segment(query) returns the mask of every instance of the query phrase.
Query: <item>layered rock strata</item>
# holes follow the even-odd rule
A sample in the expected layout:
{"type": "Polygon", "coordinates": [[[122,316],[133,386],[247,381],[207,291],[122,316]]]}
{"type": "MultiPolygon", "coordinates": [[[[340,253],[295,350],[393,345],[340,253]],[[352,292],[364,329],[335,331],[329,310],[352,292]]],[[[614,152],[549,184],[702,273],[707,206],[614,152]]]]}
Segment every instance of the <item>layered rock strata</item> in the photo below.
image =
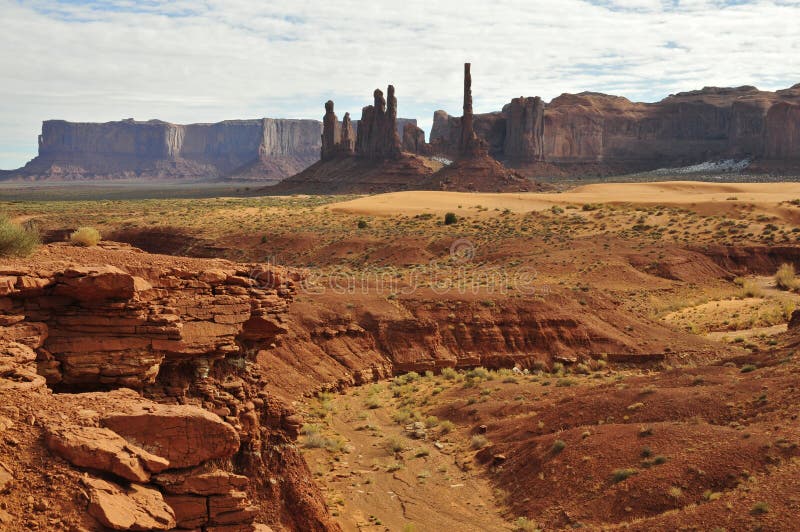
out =
{"type": "MultiPolygon", "coordinates": [[[[568,174],[595,171],[615,173],[663,167],[680,166],[724,158],[750,159],[795,164],[800,158],[796,132],[800,123],[796,109],[800,102],[800,84],[789,89],[773,92],[761,91],[753,87],[724,88],[708,87],[701,90],[672,95],[657,103],[635,103],[624,98],[597,93],[564,94],[545,104],[538,98],[514,98],[501,112],[472,115],[474,133],[485,142],[491,155],[501,161],[517,166],[545,164],[551,169],[563,168],[568,174]]],[[[463,118],[449,116],[445,111],[435,111],[430,139],[434,152],[453,157],[462,149],[464,134],[463,118]]]]}
{"type": "MultiPolygon", "coordinates": [[[[282,268],[153,256],[122,246],[107,243],[105,248],[84,252],[56,244],[33,264],[16,260],[0,267],[0,405],[22,405],[52,454],[38,459],[43,465],[58,457],[74,468],[64,470],[61,490],[78,490],[87,497],[88,513],[78,512],[74,520],[89,529],[142,530],[200,529],[206,532],[269,530],[257,520],[296,530],[337,530],[301,456],[294,445],[302,420],[282,401],[265,391],[264,371],[253,363],[256,351],[278,344],[298,274],[282,268]],[[79,255],[84,266],[53,257],[79,255]],[[62,393],[55,395],[46,387],[46,379],[62,393]]],[[[10,486],[24,473],[14,466],[0,481],[10,486]]],[[[63,518],[75,510],[67,496],[59,513],[63,518]]],[[[19,525],[25,518],[16,513],[7,517],[19,525]]],[[[29,466],[25,478],[36,478],[29,466]]]]}

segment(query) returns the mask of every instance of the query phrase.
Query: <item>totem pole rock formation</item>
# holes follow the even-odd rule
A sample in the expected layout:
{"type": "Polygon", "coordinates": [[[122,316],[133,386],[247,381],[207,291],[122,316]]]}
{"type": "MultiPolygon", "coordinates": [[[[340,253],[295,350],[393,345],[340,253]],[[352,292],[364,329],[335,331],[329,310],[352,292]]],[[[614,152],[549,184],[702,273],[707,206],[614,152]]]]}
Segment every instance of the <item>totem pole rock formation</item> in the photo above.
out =
{"type": "Polygon", "coordinates": [[[323,128],[321,148],[321,160],[328,160],[334,157],[337,152],[337,147],[341,139],[341,132],[339,123],[336,115],[334,111],[334,101],[328,100],[325,104],[325,114],[323,118],[323,128]]]}
{"type": "Polygon", "coordinates": [[[353,154],[354,146],[354,135],[349,113],[345,113],[342,123],[339,123],[338,119],[334,111],[334,102],[330,100],[325,103],[326,113],[323,118],[323,127],[321,153],[321,160],[325,161],[330,160],[339,156],[348,156],[353,154]]]}
{"type": "Polygon", "coordinates": [[[347,155],[351,155],[354,153],[355,137],[349,112],[346,112],[343,119],[341,127],[341,132],[340,151],[347,155]]]}
{"type": "Polygon", "coordinates": [[[363,108],[356,135],[355,152],[357,156],[373,160],[396,159],[401,156],[401,143],[397,128],[397,100],[394,93],[394,87],[389,84],[387,92],[388,99],[384,99],[383,92],[379,89],[374,90],[374,104],[363,108]]]}
{"type": "Polygon", "coordinates": [[[473,112],[472,101],[470,63],[464,63],[464,70],[463,115],[461,121],[461,135],[459,149],[459,154],[463,157],[467,157],[479,155],[486,151],[484,144],[475,134],[473,122],[473,112]]]}

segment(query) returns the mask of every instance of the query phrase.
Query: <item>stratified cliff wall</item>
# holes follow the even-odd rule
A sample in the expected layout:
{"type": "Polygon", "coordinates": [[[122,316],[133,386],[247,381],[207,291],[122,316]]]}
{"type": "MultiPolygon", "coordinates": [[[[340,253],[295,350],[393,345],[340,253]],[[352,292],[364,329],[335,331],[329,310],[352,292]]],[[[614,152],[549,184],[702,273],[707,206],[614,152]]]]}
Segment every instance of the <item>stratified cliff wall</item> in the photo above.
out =
{"type": "Polygon", "coordinates": [[[61,120],[44,121],[39,141],[39,155],[20,170],[12,173],[10,177],[80,179],[129,178],[196,179],[230,177],[244,177],[278,180],[297,172],[319,160],[321,123],[315,120],[265,119],[231,120],[217,123],[180,125],[156,120],[144,122],[129,120],[105,123],[74,123],[61,120]]]}
{"type": "MultiPolygon", "coordinates": [[[[564,94],[545,104],[538,98],[515,98],[498,113],[477,114],[473,116],[475,134],[487,143],[490,155],[519,168],[548,162],[548,169],[560,167],[579,174],[581,166],[597,171],[605,166],[614,171],[629,171],[668,166],[680,166],[721,158],[750,158],[791,164],[800,160],[797,136],[800,129],[800,84],[792,88],[776,92],[760,91],[754,87],[722,88],[711,87],[670,96],[657,103],[636,103],[621,97],[596,93],[564,94]]],[[[450,117],[445,111],[435,111],[430,139],[434,153],[451,156],[457,153],[461,134],[461,117],[450,117]]]]}

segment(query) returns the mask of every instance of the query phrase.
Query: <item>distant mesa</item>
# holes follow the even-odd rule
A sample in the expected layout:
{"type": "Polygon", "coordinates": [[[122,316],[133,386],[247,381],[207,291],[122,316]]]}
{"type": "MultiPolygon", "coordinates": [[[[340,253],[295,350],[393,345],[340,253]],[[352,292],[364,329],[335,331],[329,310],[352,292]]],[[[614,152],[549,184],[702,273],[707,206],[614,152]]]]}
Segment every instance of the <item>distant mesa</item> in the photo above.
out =
{"type": "Polygon", "coordinates": [[[723,159],[751,160],[750,171],[800,175],[800,85],[770,93],[750,86],[732,88],[710,87],[671,95],[657,103],[637,103],[621,97],[592,92],[564,94],[547,103],[538,97],[515,97],[498,112],[473,114],[470,65],[465,63],[463,116],[451,116],[443,110],[435,111],[428,143],[416,120],[399,118],[394,86],[374,91],[371,105],[363,107],[359,121],[346,112],[340,122],[331,100],[326,103],[323,121],[283,119],[230,120],[212,124],[179,125],[155,120],[140,122],[132,119],[106,123],[74,123],[61,120],[45,120],[39,140],[39,155],[19,170],[0,172],[0,179],[49,180],[119,179],[166,180],[252,179],[274,184],[285,179],[283,186],[270,191],[336,192],[366,192],[420,188],[460,190],[516,190],[525,186],[519,177],[607,176],[686,166],[723,159]],[[443,160],[456,162],[441,170],[443,160]]]}

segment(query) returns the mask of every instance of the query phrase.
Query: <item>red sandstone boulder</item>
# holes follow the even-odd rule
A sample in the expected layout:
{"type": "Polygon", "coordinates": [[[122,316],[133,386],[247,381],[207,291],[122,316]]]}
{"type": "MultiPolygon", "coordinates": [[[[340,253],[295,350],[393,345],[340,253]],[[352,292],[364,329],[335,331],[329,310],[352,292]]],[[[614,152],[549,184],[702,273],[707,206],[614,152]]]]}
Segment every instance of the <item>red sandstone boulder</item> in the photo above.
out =
{"type": "Polygon", "coordinates": [[[231,473],[222,470],[202,471],[198,469],[180,471],[171,471],[162,473],[153,478],[153,482],[161,486],[165,492],[178,495],[184,494],[203,495],[221,495],[237,490],[244,490],[248,484],[248,477],[231,473]]]}
{"type": "Polygon", "coordinates": [[[177,526],[184,529],[190,529],[208,524],[208,502],[206,497],[189,495],[167,495],[164,497],[167,504],[174,510],[177,526]]]}
{"type": "Polygon", "coordinates": [[[145,483],[149,481],[151,472],[161,472],[169,466],[168,461],[129,443],[123,438],[111,430],[96,427],[69,426],[71,427],[49,427],[46,432],[45,443],[50,450],[74,465],[111,473],[129,481],[145,483]]]}
{"type": "Polygon", "coordinates": [[[132,405],[123,411],[109,414],[102,419],[101,423],[137,445],[170,461],[170,467],[179,468],[195,466],[213,458],[226,458],[232,455],[238,450],[240,442],[238,434],[232,426],[221,420],[218,416],[200,408],[191,406],[161,405],[132,405]]]}
{"type": "Polygon", "coordinates": [[[88,511],[101,525],[116,530],[130,530],[134,531],[157,530],[170,530],[176,526],[175,514],[157,490],[136,484],[132,484],[127,488],[103,480],[87,477],[82,480],[89,493],[89,502],[88,511]]]}
{"type": "Polygon", "coordinates": [[[212,524],[225,525],[231,524],[248,523],[252,522],[258,512],[258,507],[249,505],[246,492],[236,491],[232,491],[224,495],[215,495],[208,498],[209,519],[212,524]]]}
{"type": "Polygon", "coordinates": [[[84,302],[95,302],[109,300],[129,300],[138,292],[148,290],[152,287],[148,282],[123,271],[116,267],[108,266],[82,267],[76,267],[67,269],[56,276],[57,284],[53,292],[57,295],[66,296],[84,302]]]}

